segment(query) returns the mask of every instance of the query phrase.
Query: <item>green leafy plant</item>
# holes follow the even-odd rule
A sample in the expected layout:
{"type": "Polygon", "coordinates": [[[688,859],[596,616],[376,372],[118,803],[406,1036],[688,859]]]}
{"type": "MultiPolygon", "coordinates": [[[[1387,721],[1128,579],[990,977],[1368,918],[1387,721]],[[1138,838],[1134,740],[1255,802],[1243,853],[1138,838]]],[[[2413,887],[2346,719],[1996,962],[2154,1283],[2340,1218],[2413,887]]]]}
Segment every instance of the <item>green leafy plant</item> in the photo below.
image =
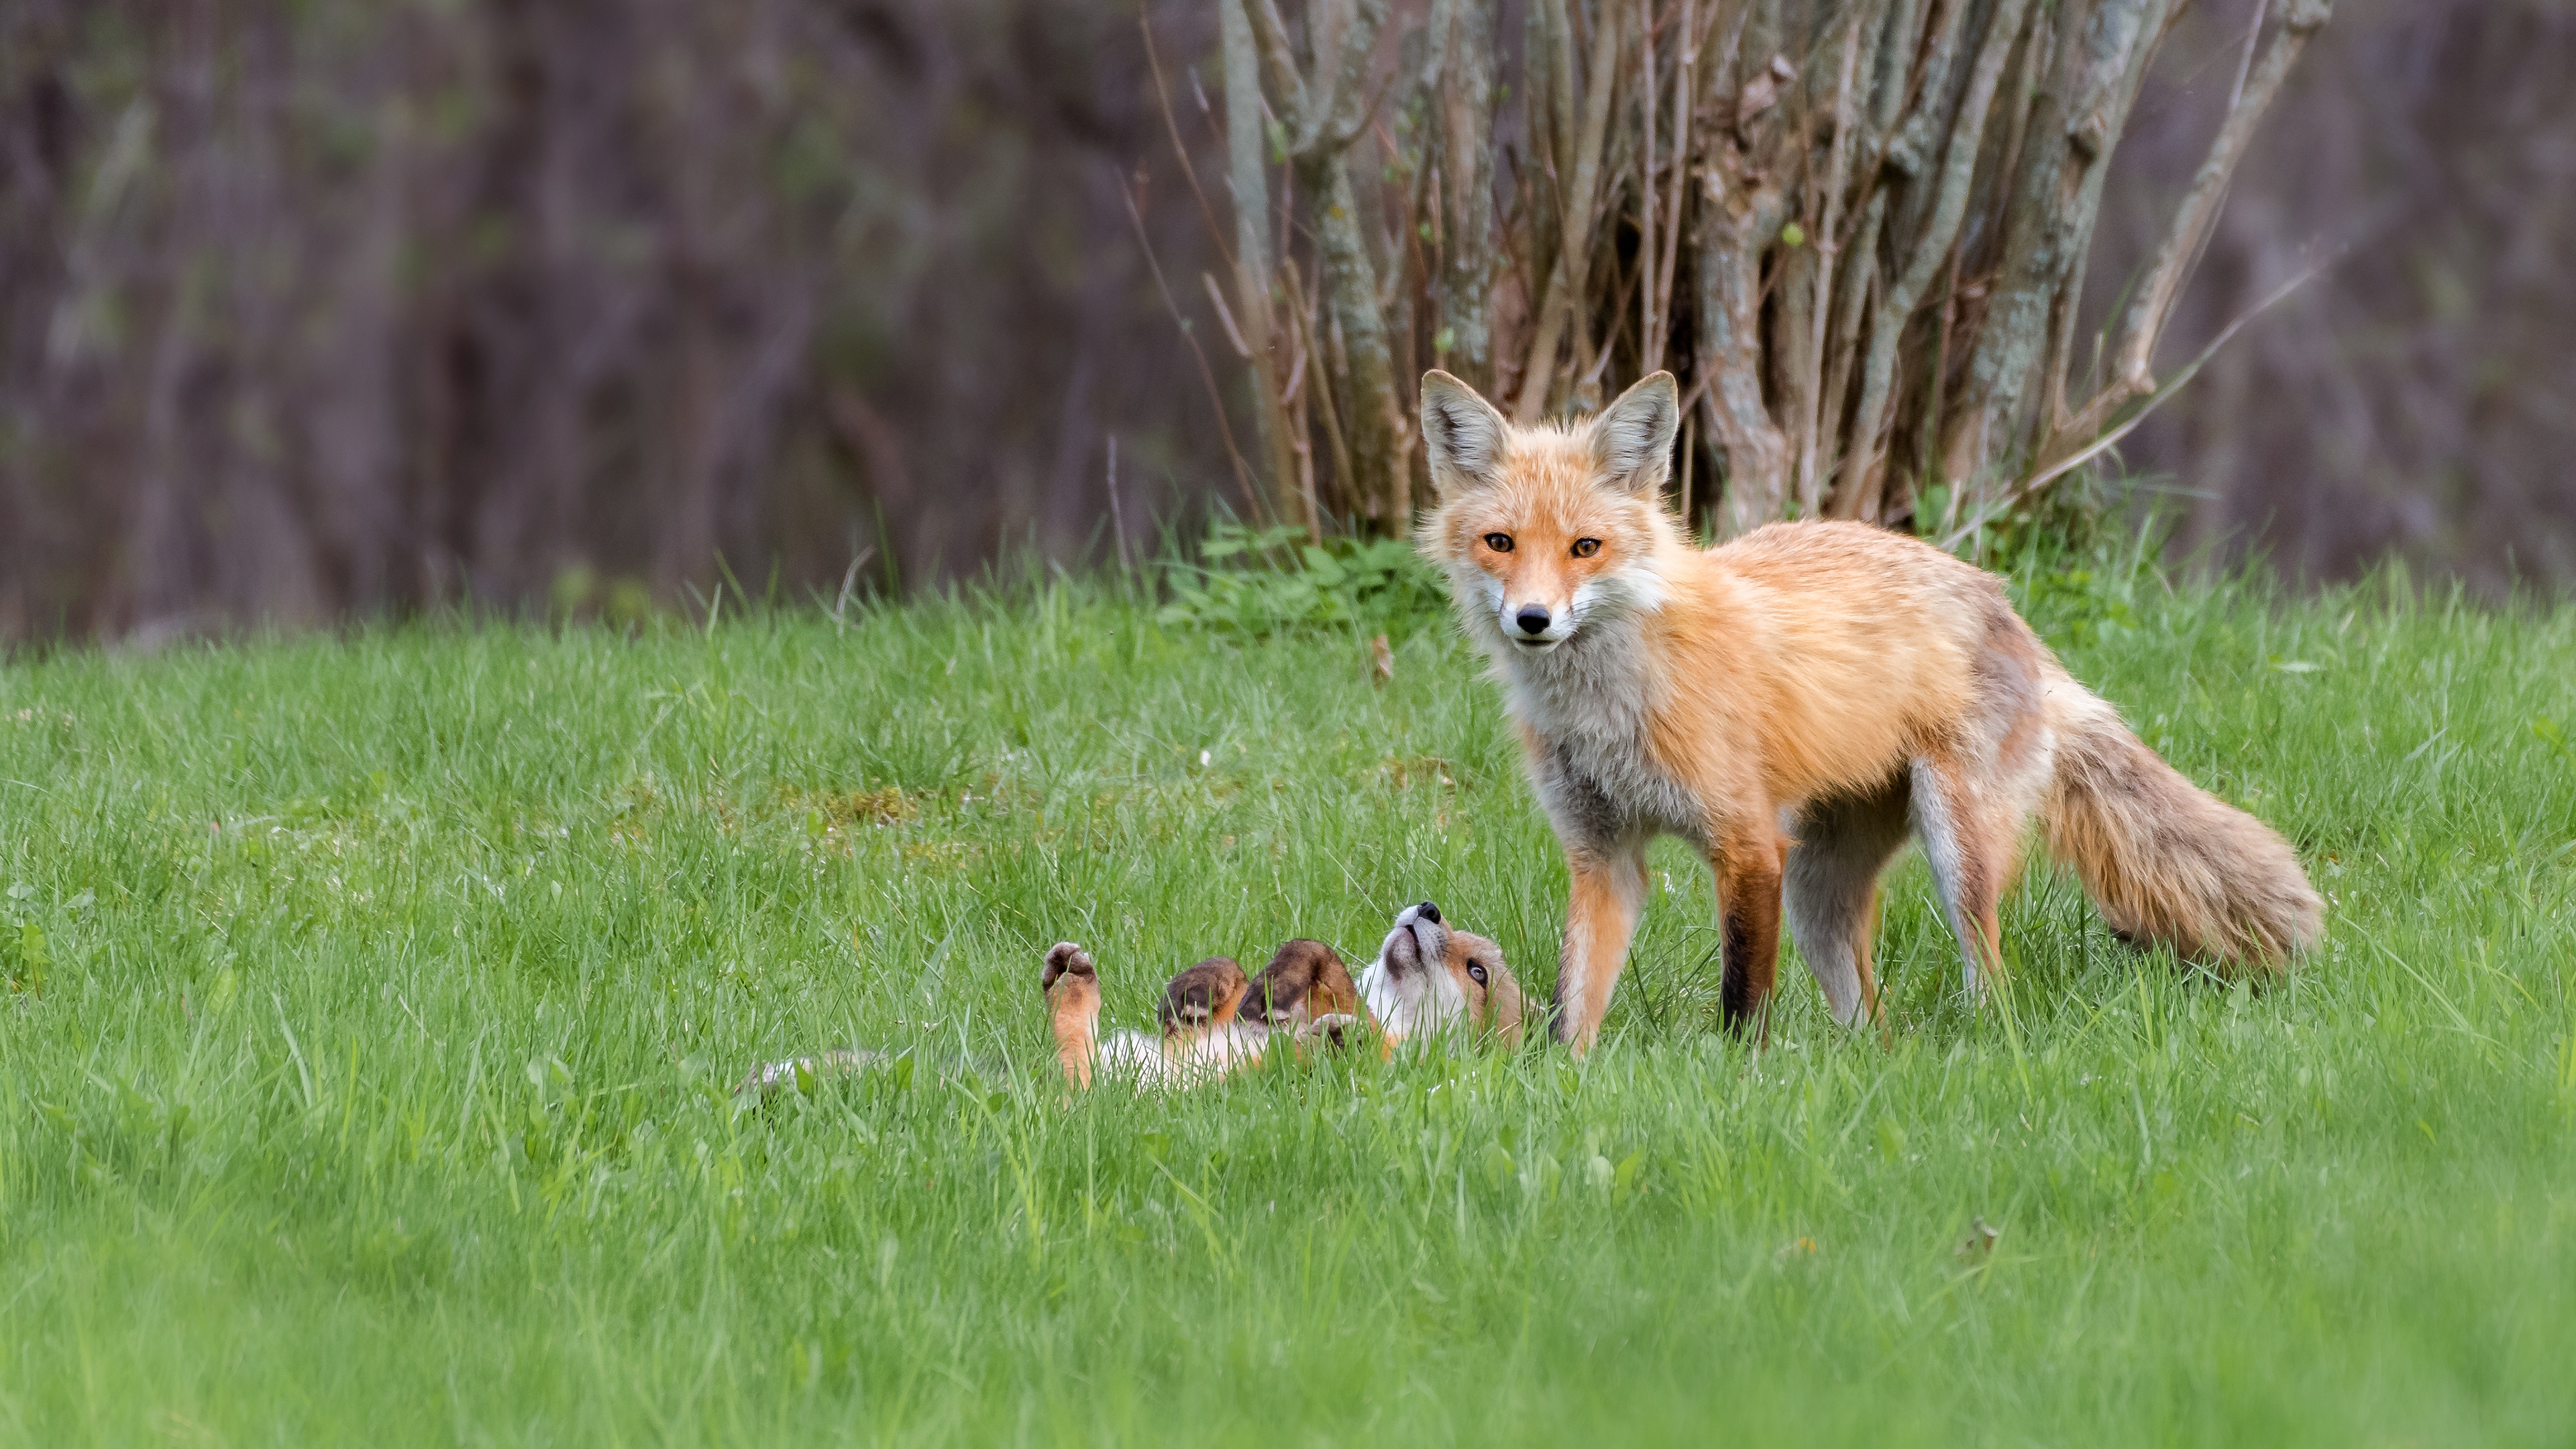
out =
{"type": "MultiPolygon", "coordinates": [[[[46,934],[34,915],[36,887],[18,882],[7,893],[5,906],[0,906],[0,982],[10,991],[37,995],[43,992],[52,957],[46,934]]],[[[85,891],[82,903],[90,899],[85,891]]]]}
{"type": "Polygon", "coordinates": [[[1439,615],[1445,596],[1436,572],[1402,540],[1336,538],[1319,545],[1304,541],[1304,530],[1294,526],[1258,528],[1219,522],[1198,549],[1199,562],[1167,564],[1167,582],[1173,598],[1158,611],[1158,622],[1266,636],[1303,628],[1359,628],[1398,634],[1414,631],[1439,615]]]}
{"type": "Polygon", "coordinates": [[[2022,609],[2047,638],[2066,646],[2081,648],[2110,640],[2138,626],[2132,600],[2137,574],[2111,561],[2089,565],[2076,565],[2022,576],[2018,590],[2022,609]]]}
{"type": "Polygon", "coordinates": [[[2118,484],[2089,475],[2070,480],[2069,492],[2003,519],[1984,530],[1972,558],[2006,575],[2016,606],[2043,636],[2058,647],[2083,648],[2109,641],[2137,628],[2141,591],[2158,589],[2162,580],[2158,562],[2173,520],[2150,503],[2142,513],[2117,508],[2126,499],[2118,484]]]}

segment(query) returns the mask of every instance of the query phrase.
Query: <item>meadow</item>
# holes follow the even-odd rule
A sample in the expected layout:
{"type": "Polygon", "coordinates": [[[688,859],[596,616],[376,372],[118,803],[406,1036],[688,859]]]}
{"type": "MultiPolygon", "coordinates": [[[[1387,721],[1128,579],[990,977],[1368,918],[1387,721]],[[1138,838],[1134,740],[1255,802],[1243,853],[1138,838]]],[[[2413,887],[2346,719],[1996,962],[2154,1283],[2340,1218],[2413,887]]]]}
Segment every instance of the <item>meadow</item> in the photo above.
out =
{"type": "Polygon", "coordinates": [[[1841,1033],[1793,958],[1766,1050],[1717,1034],[1711,887],[1687,850],[1658,847],[1653,902],[1601,1050],[1275,1064],[1196,1095],[1066,1094],[1048,1059],[1036,974],[1047,944],[1076,938],[1102,962],[1109,1024],[1143,1025],[1166,974],[1215,951],[1257,962],[1293,933],[1367,959],[1395,909],[1425,897],[1500,944],[1541,996],[1552,976],[1565,877],[1491,689],[1444,623],[1398,635],[1386,684],[1356,628],[1244,636],[1162,620],[1111,585],[1075,581],[833,615],[790,608],[628,628],[452,621],[123,655],[72,650],[0,664],[0,1432],[10,1443],[1563,1442],[2566,1444],[2576,1413],[2576,609],[2481,610],[2398,581],[2301,597],[2147,578],[2110,608],[2043,579],[2023,592],[2067,662],[2187,774],[2279,825],[2332,901],[2327,941],[2284,982],[2258,991],[2116,943],[2067,879],[2035,867],[2007,904],[2008,997],[1970,1010],[1919,861],[1892,876],[1881,939],[1884,1027],[1841,1033]],[[729,1089],[759,1059],[836,1044],[905,1052],[897,1066],[744,1109],[729,1089]]]}

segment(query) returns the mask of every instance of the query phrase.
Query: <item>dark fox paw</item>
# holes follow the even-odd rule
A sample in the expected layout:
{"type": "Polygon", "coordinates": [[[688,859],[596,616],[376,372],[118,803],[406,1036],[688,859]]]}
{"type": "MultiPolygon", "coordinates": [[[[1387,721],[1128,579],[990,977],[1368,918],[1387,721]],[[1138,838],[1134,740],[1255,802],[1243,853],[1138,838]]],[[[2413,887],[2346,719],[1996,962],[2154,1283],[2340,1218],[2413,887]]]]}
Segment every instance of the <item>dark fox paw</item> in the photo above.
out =
{"type": "Polygon", "coordinates": [[[1052,992],[1059,979],[1069,974],[1078,978],[1097,979],[1095,963],[1077,943],[1061,942],[1050,948],[1045,957],[1042,978],[1042,993],[1052,992]]]}

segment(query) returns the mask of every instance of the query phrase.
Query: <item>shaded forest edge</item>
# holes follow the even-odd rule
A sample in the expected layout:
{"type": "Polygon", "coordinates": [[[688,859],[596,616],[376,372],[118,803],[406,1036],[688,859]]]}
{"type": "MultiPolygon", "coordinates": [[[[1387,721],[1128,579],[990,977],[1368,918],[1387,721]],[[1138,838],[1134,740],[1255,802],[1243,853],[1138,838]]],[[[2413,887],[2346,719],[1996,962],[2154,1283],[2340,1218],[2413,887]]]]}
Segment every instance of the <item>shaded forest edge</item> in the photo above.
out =
{"type": "MultiPolygon", "coordinates": [[[[31,0],[0,13],[0,637],[165,637],[246,622],[291,625],[470,601],[507,608],[705,596],[727,564],[748,588],[903,590],[1030,549],[1055,561],[1110,560],[1223,506],[1260,509],[1230,454],[1254,451],[1260,432],[1215,294],[1227,283],[1226,108],[1214,6],[1086,4],[898,0],[741,6],[175,7],[31,0]]],[[[2576,502],[2555,465],[2576,444],[2568,297],[2552,261],[2573,217],[2570,99],[2548,80],[2576,62],[2576,22],[2541,4],[2343,3],[2268,113],[2174,319],[2167,366],[2321,255],[2334,265],[2250,328],[2116,460],[2189,495],[2187,542],[2250,541],[2300,575],[2341,576],[2392,550],[2498,591],[2512,578],[2576,578],[2576,502]]],[[[2187,8],[2147,75],[2106,185],[2083,325],[2100,326],[2150,259],[2235,78],[2252,4],[2187,8]]],[[[1517,88],[1526,6],[1496,13],[1496,89],[1517,88]]],[[[1506,137],[1495,158],[1501,196],[1519,159],[1506,137]]],[[[1698,477],[1723,471],[1704,435],[1698,477]]]]}

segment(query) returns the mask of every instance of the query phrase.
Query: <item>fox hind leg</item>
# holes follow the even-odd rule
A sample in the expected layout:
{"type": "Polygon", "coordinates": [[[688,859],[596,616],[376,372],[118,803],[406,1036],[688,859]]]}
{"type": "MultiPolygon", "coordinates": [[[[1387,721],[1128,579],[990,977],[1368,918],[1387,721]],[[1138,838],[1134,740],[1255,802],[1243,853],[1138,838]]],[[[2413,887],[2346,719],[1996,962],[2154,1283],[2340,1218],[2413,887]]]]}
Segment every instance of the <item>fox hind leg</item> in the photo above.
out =
{"type": "Polygon", "coordinates": [[[1919,757],[1913,764],[1910,814],[1962,955],[1966,993],[1977,999],[1989,977],[2001,978],[1999,903],[2015,865],[2022,813],[1979,789],[1972,770],[1954,757],[1936,754],[1919,757]]]}
{"type": "Polygon", "coordinates": [[[2023,829],[2054,776],[2056,746],[2049,697],[2054,682],[2064,682],[2035,636],[1996,592],[1991,598],[1987,632],[1973,667],[1975,698],[1951,735],[1912,760],[1910,813],[1962,952],[1966,989],[1973,999],[1989,976],[2001,978],[1999,899],[2017,867],[2023,829]]]}
{"type": "Polygon", "coordinates": [[[1791,934],[1825,996],[1836,1022],[1852,1027],[1877,1015],[1877,989],[1872,968],[1879,876],[1907,835],[1907,787],[1902,775],[1877,792],[1812,803],[1798,814],[1784,872],[1783,899],[1791,934]]]}
{"type": "Polygon", "coordinates": [[[1727,833],[1712,856],[1718,896],[1721,943],[1720,1005],[1722,1026],[1739,1037],[1750,1030],[1758,1044],[1767,1034],[1768,1004],[1776,972],[1784,876],[1782,842],[1770,830],[1727,833]]]}

